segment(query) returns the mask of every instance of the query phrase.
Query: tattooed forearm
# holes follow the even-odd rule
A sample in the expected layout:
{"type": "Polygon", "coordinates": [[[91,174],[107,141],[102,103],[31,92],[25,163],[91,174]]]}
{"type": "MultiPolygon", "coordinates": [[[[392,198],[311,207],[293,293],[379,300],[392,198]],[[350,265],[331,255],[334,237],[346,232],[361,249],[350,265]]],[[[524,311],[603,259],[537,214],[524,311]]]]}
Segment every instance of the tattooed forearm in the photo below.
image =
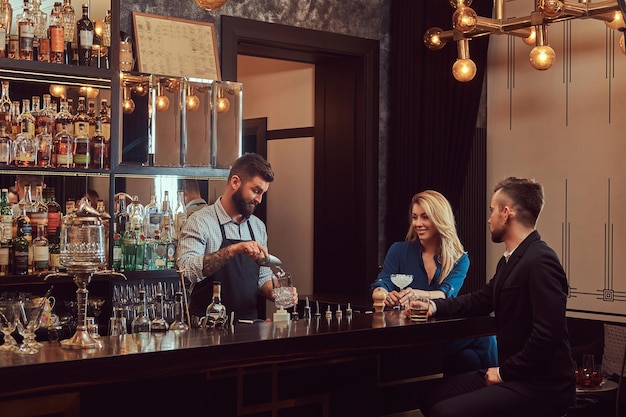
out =
{"type": "Polygon", "coordinates": [[[209,276],[213,274],[218,270],[224,266],[232,257],[231,253],[226,247],[218,250],[217,252],[206,254],[203,257],[203,267],[202,272],[205,277],[209,276]]]}

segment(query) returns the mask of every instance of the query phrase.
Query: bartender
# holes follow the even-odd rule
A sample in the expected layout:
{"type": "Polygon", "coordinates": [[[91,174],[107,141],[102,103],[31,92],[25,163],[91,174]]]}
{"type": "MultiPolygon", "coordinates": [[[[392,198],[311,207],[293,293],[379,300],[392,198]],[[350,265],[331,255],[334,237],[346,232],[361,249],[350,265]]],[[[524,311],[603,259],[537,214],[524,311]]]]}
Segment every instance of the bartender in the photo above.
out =
{"type": "MultiPolygon", "coordinates": [[[[189,306],[190,315],[200,317],[205,315],[206,308],[212,300],[213,281],[221,281],[221,300],[228,313],[234,312],[237,320],[258,320],[257,302],[260,295],[266,299],[274,302],[272,281],[273,275],[271,268],[256,264],[259,258],[268,256],[266,226],[258,217],[253,214],[274,179],[274,174],[270,164],[260,155],[253,153],[246,153],[236,160],[230,171],[224,193],[216,202],[199,210],[185,222],[179,237],[177,263],[191,283],[191,292],[189,306]]],[[[294,302],[297,303],[297,292],[294,286],[294,302]]]]}

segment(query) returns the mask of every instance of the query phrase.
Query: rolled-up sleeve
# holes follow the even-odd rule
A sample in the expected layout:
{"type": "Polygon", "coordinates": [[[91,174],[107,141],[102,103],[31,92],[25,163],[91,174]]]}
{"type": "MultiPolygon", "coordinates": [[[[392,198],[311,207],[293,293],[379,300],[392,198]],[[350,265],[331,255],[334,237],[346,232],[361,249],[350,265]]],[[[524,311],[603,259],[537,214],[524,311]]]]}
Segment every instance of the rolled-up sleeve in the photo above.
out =
{"type": "Polygon", "coordinates": [[[203,267],[203,257],[207,249],[207,243],[206,239],[200,231],[202,229],[200,226],[200,216],[193,215],[188,218],[181,230],[177,250],[178,254],[177,261],[178,268],[185,270],[184,274],[190,282],[198,282],[204,279],[202,271],[203,267]]]}

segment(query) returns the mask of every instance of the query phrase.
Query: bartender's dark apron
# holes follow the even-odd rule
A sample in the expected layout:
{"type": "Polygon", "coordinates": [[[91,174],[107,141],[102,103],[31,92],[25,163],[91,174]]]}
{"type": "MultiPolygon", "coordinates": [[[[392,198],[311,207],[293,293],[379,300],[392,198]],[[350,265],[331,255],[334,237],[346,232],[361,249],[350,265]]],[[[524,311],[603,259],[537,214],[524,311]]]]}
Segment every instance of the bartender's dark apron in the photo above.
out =
{"type": "MultiPolygon", "coordinates": [[[[231,312],[235,312],[235,320],[246,319],[253,320],[258,318],[257,305],[259,271],[260,267],[251,257],[241,254],[237,254],[229,262],[212,275],[195,284],[191,293],[189,305],[190,314],[200,317],[205,316],[206,308],[211,303],[213,292],[213,281],[221,281],[221,299],[229,317],[231,312]]],[[[222,243],[220,249],[244,241],[226,238],[224,226],[220,224],[220,228],[222,236],[222,243]]],[[[256,240],[249,222],[248,226],[252,240],[256,240]]]]}

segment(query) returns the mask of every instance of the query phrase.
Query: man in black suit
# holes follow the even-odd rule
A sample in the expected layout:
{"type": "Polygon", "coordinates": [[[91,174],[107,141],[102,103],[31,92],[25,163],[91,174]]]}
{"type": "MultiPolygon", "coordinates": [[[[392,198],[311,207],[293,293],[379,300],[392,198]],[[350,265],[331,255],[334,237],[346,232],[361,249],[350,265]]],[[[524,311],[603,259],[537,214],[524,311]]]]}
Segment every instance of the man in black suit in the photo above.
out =
{"type": "Polygon", "coordinates": [[[427,417],[458,416],[543,416],[558,417],[575,402],[575,388],[574,365],[571,357],[566,319],[567,283],[564,271],[556,254],[542,239],[534,227],[544,204],[543,187],[534,180],[510,177],[496,185],[490,204],[491,215],[488,220],[492,241],[496,243],[505,242],[505,252],[498,264],[494,276],[485,287],[472,293],[454,298],[431,300],[429,314],[452,316],[477,316],[495,313],[499,366],[463,374],[442,381],[425,399],[422,411],[427,417]]]}

